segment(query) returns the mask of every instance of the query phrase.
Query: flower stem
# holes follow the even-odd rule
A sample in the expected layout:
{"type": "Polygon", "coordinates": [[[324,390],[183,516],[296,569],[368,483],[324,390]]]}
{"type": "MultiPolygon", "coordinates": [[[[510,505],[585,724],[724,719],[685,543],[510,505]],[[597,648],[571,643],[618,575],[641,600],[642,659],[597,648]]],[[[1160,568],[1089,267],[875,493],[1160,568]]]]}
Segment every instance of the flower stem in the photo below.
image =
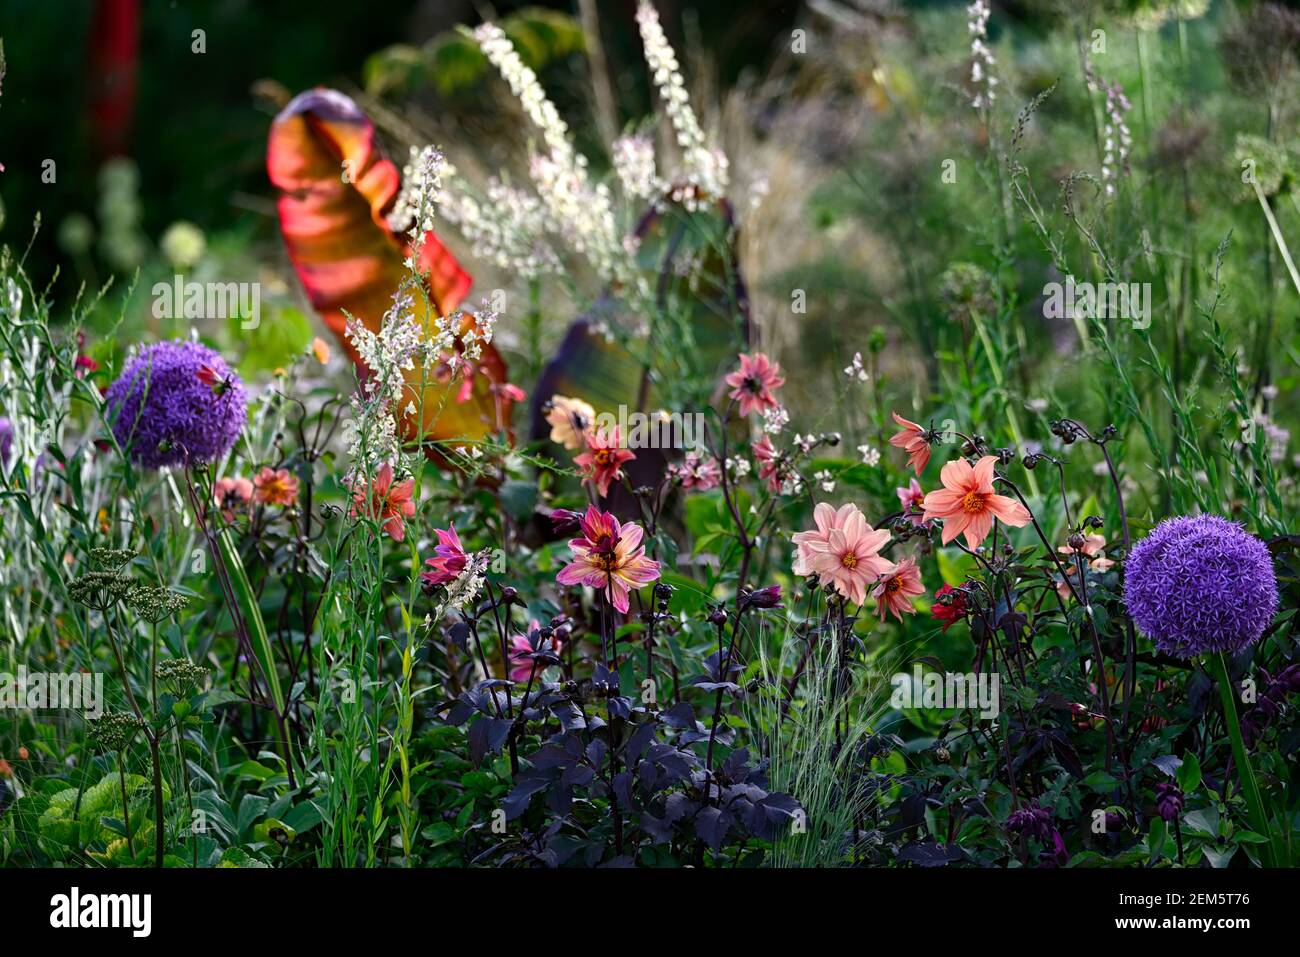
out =
{"type": "Polygon", "coordinates": [[[1219,688],[1230,740],[1241,786],[1250,814],[1252,826],[1256,832],[1268,838],[1269,843],[1260,847],[1264,866],[1276,866],[1273,838],[1268,818],[1241,733],[1232,683],[1229,678],[1225,653],[1217,652],[1208,657],[1219,688]]]}

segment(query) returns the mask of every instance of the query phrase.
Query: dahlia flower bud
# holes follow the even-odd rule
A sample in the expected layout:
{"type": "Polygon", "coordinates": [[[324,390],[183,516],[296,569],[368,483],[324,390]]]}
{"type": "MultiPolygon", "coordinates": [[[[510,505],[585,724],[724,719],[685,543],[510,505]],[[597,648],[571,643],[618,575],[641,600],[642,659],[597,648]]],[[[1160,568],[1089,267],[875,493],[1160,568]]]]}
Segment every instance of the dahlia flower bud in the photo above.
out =
{"type": "Polygon", "coordinates": [[[1156,787],[1156,800],[1157,812],[1166,823],[1170,823],[1180,815],[1184,804],[1184,795],[1180,787],[1174,782],[1159,782],[1156,787]]]}

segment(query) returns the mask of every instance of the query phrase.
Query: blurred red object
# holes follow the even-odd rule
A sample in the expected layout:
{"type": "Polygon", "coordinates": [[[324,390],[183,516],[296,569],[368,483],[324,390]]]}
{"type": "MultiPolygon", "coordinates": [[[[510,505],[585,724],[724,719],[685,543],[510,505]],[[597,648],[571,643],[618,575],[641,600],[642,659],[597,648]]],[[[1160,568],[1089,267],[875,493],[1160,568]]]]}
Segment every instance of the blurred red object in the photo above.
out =
{"type": "Polygon", "coordinates": [[[97,0],[90,32],[88,90],[94,145],[99,158],[104,159],[127,153],[135,105],[140,24],[140,0],[97,0]]]}

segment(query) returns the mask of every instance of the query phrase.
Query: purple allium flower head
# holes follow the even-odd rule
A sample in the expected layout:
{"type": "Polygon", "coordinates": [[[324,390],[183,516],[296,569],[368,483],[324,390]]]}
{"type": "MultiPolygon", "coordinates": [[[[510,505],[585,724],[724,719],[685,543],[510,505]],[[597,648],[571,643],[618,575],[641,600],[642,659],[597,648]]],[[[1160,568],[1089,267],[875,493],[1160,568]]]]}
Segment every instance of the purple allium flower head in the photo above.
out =
{"type": "Polygon", "coordinates": [[[1130,616],[1144,634],[1153,640],[1161,652],[1183,659],[1218,650],[1234,653],[1258,640],[1274,616],[1279,601],[1276,578],[1270,554],[1263,543],[1236,524],[1218,516],[1175,517],[1162,522],[1134,548],[1125,565],[1125,600],[1130,616]]]}
{"type": "Polygon", "coordinates": [[[246,399],[243,384],[217,352],[197,342],[180,340],[153,344],[139,351],[127,364],[121,376],[109,387],[106,397],[108,415],[116,439],[134,462],[151,469],[190,462],[207,462],[220,458],[233,446],[246,420],[246,399]]]}

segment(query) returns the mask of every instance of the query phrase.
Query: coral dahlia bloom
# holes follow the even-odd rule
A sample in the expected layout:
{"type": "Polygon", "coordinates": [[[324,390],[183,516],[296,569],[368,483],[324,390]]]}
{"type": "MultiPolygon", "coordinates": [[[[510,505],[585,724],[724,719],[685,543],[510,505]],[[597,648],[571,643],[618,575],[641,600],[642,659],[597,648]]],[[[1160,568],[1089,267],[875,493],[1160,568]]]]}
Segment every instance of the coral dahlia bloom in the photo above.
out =
{"type": "Polygon", "coordinates": [[[918,476],[923,472],[929,462],[931,453],[929,445],[925,438],[926,430],[918,424],[903,418],[895,412],[890,412],[895,422],[902,429],[888,440],[892,446],[903,449],[909,453],[909,464],[918,476]]]}
{"type": "Polygon", "coordinates": [[[575,559],[558,573],[557,580],[562,585],[584,585],[603,590],[607,598],[617,611],[624,614],[628,612],[630,590],[649,584],[660,577],[660,563],[645,557],[642,543],[643,529],[635,523],[621,523],[611,514],[602,512],[590,505],[582,523],[585,538],[573,539],[569,544],[575,559]]]}
{"type": "Polygon", "coordinates": [[[252,481],[255,488],[254,500],[261,504],[287,506],[293,506],[297,500],[299,489],[299,480],[286,469],[274,470],[266,466],[252,481]]]}
{"type": "Polygon", "coordinates": [[[855,505],[847,504],[837,511],[822,502],[813,512],[817,529],[795,534],[794,540],[799,549],[795,563],[795,574],[817,573],[823,586],[833,587],[844,597],[860,605],[865,602],[867,586],[894,568],[893,563],[879,555],[879,550],[891,539],[888,530],[874,530],[855,505]]]}
{"type": "Polygon", "coordinates": [[[586,434],[591,428],[595,419],[595,410],[590,404],[580,399],[556,394],[550,399],[546,413],[546,420],[551,427],[550,439],[568,449],[577,449],[583,446],[586,434]]]}
{"type": "Polygon", "coordinates": [[[349,513],[350,517],[372,518],[381,523],[383,529],[394,541],[403,542],[405,535],[405,519],[413,517],[416,509],[413,497],[414,479],[409,478],[395,485],[393,469],[390,463],[385,462],[379,469],[372,482],[368,483],[364,478],[355,477],[351,484],[353,502],[349,513]]]}
{"type": "Polygon", "coordinates": [[[877,612],[882,622],[890,612],[901,622],[903,613],[914,614],[911,598],[923,594],[925,590],[923,586],[919,569],[913,558],[905,558],[884,575],[873,592],[873,596],[877,601],[877,612]]]}
{"type": "Polygon", "coordinates": [[[574,458],[574,462],[582,470],[584,479],[594,484],[600,496],[606,496],[611,483],[622,478],[623,464],[636,458],[634,453],[623,447],[619,429],[616,427],[609,431],[601,430],[587,433],[584,438],[588,450],[574,458]]]}
{"type": "Polygon", "coordinates": [[[924,519],[943,519],[942,542],[947,544],[964,532],[969,548],[976,549],[990,532],[995,518],[1012,527],[1022,527],[1031,521],[1030,513],[1024,506],[1009,497],[994,493],[992,484],[997,456],[983,456],[974,467],[963,459],[956,459],[944,465],[940,477],[944,488],[925,494],[924,519]]]}
{"type": "Polygon", "coordinates": [[[739,354],[740,368],[726,376],[724,381],[732,390],[728,397],[739,402],[739,412],[742,417],[766,409],[776,408],[778,403],[772,392],[786,382],[780,373],[779,364],[773,362],[763,353],[755,353],[751,355],[739,354]]]}
{"type": "Polygon", "coordinates": [[[242,510],[252,498],[254,491],[254,484],[246,478],[240,477],[223,477],[214,484],[214,499],[224,519],[228,522],[233,522],[236,512],[242,510]]]}
{"type": "Polygon", "coordinates": [[[453,523],[446,530],[434,529],[440,544],[435,547],[434,557],[427,559],[424,563],[433,570],[421,573],[421,581],[428,586],[445,585],[455,580],[464,569],[467,563],[467,557],[453,523]]]}

